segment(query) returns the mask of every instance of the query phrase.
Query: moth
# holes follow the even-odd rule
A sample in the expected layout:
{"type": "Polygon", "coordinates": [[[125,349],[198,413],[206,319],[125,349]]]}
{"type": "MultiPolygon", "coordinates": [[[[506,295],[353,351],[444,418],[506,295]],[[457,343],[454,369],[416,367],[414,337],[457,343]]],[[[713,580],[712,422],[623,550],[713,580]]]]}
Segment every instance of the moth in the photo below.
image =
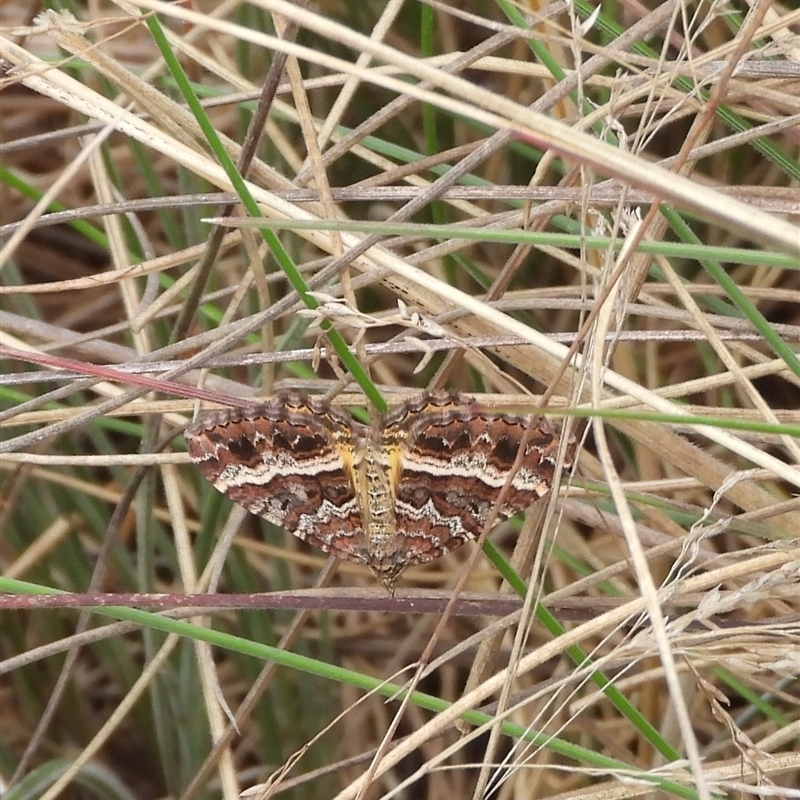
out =
{"type": "MultiPolygon", "coordinates": [[[[189,454],[215,488],[249,511],[294,534],[302,540],[334,556],[367,566],[391,594],[403,569],[436,559],[481,533],[515,465],[527,428],[533,427],[495,521],[509,518],[549,492],[555,476],[560,438],[558,430],[543,417],[494,413],[477,408],[473,397],[450,393],[429,393],[397,406],[369,426],[319,398],[292,391],[275,395],[262,405],[211,412],[197,419],[184,433],[189,454]]],[[[571,466],[575,447],[571,440],[562,468],[571,466]]]]}

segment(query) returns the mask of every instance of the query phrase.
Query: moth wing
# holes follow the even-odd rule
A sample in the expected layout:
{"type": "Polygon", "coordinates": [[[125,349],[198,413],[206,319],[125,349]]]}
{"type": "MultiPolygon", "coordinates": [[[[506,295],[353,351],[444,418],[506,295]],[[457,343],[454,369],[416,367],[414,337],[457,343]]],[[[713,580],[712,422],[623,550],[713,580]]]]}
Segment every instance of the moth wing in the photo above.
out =
{"type": "Polygon", "coordinates": [[[439,557],[481,533],[511,473],[528,427],[534,428],[503,504],[497,511],[496,521],[504,520],[523,510],[548,492],[553,482],[559,439],[557,431],[544,418],[490,413],[471,409],[473,399],[459,395],[426,395],[417,404],[397,413],[387,426],[386,435],[397,449],[396,511],[398,534],[414,557],[408,564],[423,563],[439,557]]]}
{"type": "Polygon", "coordinates": [[[189,454],[215,488],[249,511],[292,533],[302,540],[338,557],[361,563],[368,561],[362,518],[353,476],[353,457],[358,435],[349,417],[318,400],[293,393],[276,396],[264,405],[213,412],[200,418],[186,430],[185,437],[189,454]]]}

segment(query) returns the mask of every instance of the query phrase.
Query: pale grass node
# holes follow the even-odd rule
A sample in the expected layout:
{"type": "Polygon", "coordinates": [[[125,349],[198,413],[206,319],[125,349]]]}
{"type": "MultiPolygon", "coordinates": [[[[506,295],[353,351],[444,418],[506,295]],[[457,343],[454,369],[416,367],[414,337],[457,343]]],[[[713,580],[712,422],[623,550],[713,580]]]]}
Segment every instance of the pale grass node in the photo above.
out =
{"type": "MultiPolygon", "coordinates": [[[[324,319],[333,322],[340,326],[355,329],[356,333],[351,345],[356,348],[363,339],[366,329],[390,326],[402,326],[444,341],[451,341],[463,349],[476,350],[471,344],[454,335],[442,326],[426,317],[416,309],[412,309],[401,299],[397,299],[398,312],[380,319],[362,312],[350,305],[347,301],[324,292],[315,291],[307,293],[320,304],[316,309],[300,309],[298,315],[312,320],[309,330],[320,329],[324,319]]],[[[413,374],[418,374],[428,365],[435,352],[419,336],[407,335],[401,337],[423,353],[423,357],[413,370],[413,374]]],[[[324,332],[319,334],[315,343],[312,364],[313,369],[317,371],[322,361],[324,332]]]]}
{"type": "Polygon", "coordinates": [[[471,344],[453,334],[442,326],[425,316],[419,311],[415,309],[410,309],[402,300],[398,298],[397,302],[399,313],[398,319],[400,324],[407,324],[408,326],[430,335],[435,338],[453,341],[465,349],[475,349],[471,344]]]}
{"type": "Polygon", "coordinates": [[[423,352],[423,356],[413,370],[413,374],[419,374],[430,362],[435,352],[425,341],[418,338],[418,337],[408,335],[403,340],[413,345],[418,349],[423,352]]]}
{"type": "Polygon", "coordinates": [[[629,138],[627,132],[621,122],[615,117],[607,114],[604,118],[604,129],[603,134],[607,131],[611,131],[616,137],[619,143],[619,148],[624,151],[629,151],[629,138]]]}
{"type": "Polygon", "coordinates": [[[580,25],[580,33],[582,37],[585,37],[594,27],[602,9],[602,7],[599,3],[592,12],[580,25]]]}
{"type": "Polygon", "coordinates": [[[318,307],[314,309],[307,308],[298,310],[297,315],[312,320],[310,328],[319,328],[324,320],[335,321],[346,326],[361,329],[383,326],[391,323],[386,322],[364,313],[348,304],[345,300],[323,292],[312,291],[307,294],[319,303],[318,307]]]}

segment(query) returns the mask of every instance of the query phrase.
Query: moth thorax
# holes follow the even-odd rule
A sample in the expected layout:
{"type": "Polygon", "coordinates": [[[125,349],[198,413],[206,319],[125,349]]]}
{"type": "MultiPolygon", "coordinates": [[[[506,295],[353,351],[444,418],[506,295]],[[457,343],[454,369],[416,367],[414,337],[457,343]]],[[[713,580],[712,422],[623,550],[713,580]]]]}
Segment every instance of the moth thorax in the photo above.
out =
{"type": "Polygon", "coordinates": [[[394,534],[396,527],[392,488],[384,465],[378,462],[371,452],[365,457],[363,469],[365,495],[364,499],[365,527],[367,536],[373,544],[378,545],[394,534]]]}

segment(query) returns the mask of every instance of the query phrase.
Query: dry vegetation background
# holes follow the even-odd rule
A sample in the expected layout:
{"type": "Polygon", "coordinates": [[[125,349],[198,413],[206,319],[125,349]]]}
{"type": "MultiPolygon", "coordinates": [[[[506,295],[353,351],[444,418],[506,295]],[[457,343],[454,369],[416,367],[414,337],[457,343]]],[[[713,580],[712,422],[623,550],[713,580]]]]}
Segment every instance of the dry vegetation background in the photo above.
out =
{"type": "Polygon", "coordinates": [[[256,785],[261,797],[446,798],[800,796],[800,362],[800,16],[794,3],[609,3],[592,19],[589,5],[488,2],[161,3],[2,3],[2,195],[2,535],[0,539],[0,777],[5,798],[231,798],[256,785]],[[472,544],[403,577],[393,599],[362,569],[336,562],[233,507],[200,478],[179,435],[200,399],[254,398],[291,385],[339,396],[351,407],[395,402],[428,386],[471,392],[489,407],[553,411],[579,442],[578,468],[521,520],[499,526],[483,550],[472,544]],[[82,593],[76,602],[96,606],[110,593],[165,593],[160,603],[116,597],[102,614],[70,608],[51,592],[82,593]],[[187,594],[212,589],[213,613],[177,609],[187,594]],[[278,226],[212,226],[208,217],[255,215],[278,226]]]}

